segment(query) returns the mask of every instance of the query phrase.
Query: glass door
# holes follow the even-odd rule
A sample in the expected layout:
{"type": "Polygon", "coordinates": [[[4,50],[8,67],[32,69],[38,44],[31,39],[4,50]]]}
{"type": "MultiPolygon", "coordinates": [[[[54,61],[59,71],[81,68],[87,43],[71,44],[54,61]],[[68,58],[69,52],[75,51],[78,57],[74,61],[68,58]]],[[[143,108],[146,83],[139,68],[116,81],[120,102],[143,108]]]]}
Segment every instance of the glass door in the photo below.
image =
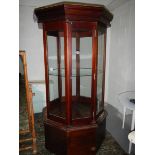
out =
{"type": "Polygon", "coordinates": [[[72,119],[89,118],[91,115],[91,94],[92,74],[92,40],[91,31],[76,31],[71,34],[73,34],[72,41],[72,101],[73,99],[72,106],[72,119]],[[88,35],[89,33],[89,37],[88,35]]]}
{"type": "Polygon", "coordinates": [[[98,31],[98,57],[97,74],[97,105],[96,112],[98,115],[101,111],[102,113],[104,109],[104,93],[105,89],[104,91],[105,85],[105,73],[106,57],[106,34],[105,29],[101,28],[103,29],[100,28],[98,31]]]}
{"type": "Polygon", "coordinates": [[[65,79],[64,52],[64,34],[63,30],[59,30],[55,31],[47,31],[47,41],[48,59],[48,70],[49,88],[49,116],[51,116],[54,118],[61,119],[65,120],[66,116],[66,107],[65,88],[65,79]]]}
{"type": "Polygon", "coordinates": [[[92,91],[92,69],[93,63],[92,59],[93,53],[92,55],[93,49],[92,51],[93,43],[92,34],[93,24],[90,22],[83,22],[79,23],[73,22],[72,25],[72,116],[73,124],[80,123],[84,123],[89,122],[89,124],[92,120],[92,106],[93,102],[92,97],[93,96],[92,91]]]}

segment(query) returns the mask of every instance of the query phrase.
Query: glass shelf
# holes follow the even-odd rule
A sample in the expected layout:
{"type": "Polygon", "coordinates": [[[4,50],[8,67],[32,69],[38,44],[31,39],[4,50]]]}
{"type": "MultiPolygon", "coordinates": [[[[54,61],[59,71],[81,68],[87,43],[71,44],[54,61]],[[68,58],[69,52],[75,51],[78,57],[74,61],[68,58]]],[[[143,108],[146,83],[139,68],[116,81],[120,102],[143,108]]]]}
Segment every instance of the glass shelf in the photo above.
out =
{"type": "MultiPolygon", "coordinates": [[[[53,68],[49,70],[49,75],[58,76],[60,76],[64,77],[65,75],[65,69],[63,68],[59,69],[61,70],[61,74],[59,75],[58,73],[58,69],[57,68],[53,68]]],[[[80,76],[92,76],[92,69],[90,68],[80,68],[80,76]]],[[[78,76],[76,73],[76,69],[73,69],[72,72],[72,77],[74,77],[78,76]]],[[[102,73],[102,71],[97,72],[100,73],[102,73]]]]}
{"type": "MultiPolygon", "coordinates": [[[[60,76],[64,77],[65,75],[65,69],[63,68],[59,69],[61,70],[61,74],[59,75],[58,73],[58,69],[56,68],[50,68],[49,73],[49,75],[55,76],[60,76]]],[[[92,76],[92,69],[90,68],[80,68],[80,76],[92,76]]],[[[76,69],[72,69],[72,77],[74,77],[78,76],[76,73],[76,69]]],[[[102,73],[101,69],[98,73],[102,73]]]]}

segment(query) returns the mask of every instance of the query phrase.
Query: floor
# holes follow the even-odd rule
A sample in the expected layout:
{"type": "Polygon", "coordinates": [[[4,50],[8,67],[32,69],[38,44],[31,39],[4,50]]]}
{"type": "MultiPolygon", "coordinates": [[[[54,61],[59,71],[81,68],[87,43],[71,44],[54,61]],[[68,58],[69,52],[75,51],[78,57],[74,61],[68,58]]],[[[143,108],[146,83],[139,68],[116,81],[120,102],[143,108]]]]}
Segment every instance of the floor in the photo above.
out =
{"type": "MultiPolygon", "coordinates": [[[[111,134],[107,132],[106,135],[106,137],[97,153],[95,154],[98,155],[129,155],[123,151],[123,150],[111,135],[111,134]]],[[[39,113],[35,114],[35,124],[37,139],[37,155],[54,155],[54,154],[49,152],[45,147],[44,135],[43,120],[42,113],[39,113]]],[[[20,155],[31,155],[32,153],[32,151],[30,150],[28,151],[26,151],[20,152],[20,155]]],[[[27,145],[29,144],[25,144],[23,145],[27,145]]]]}
{"type": "MultiPolygon", "coordinates": [[[[112,137],[116,139],[119,144],[123,149],[124,150],[127,152],[128,152],[129,144],[128,135],[130,131],[131,133],[131,122],[132,116],[133,115],[129,114],[126,115],[125,124],[124,128],[122,128],[122,117],[123,117],[122,115],[116,108],[109,104],[108,103],[105,107],[107,112],[108,112],[107,120],[106,124],[106,128],[112,135],[112,137]]],[[[135,151],[135,145],[132,145],[132,154],[136,154],[134,153],[135,151]]]]}

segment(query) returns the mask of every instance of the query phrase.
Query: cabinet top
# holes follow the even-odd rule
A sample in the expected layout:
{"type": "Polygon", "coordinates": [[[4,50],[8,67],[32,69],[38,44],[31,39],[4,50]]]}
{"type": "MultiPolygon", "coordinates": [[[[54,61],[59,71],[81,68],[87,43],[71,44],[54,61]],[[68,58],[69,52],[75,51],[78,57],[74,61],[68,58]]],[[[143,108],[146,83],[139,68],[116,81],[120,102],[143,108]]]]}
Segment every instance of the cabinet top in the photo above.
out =
{"type": "Polygon", "coordinates": [[[85,3],[73,2],[69,2],[65,1],[63,2],[57,3],[41,7],[35,9],[34,12],[37,18],[38,23],[42,23],[56,21],[85,21],[96,22],[100,22],[107,26],[110,26],[110,23],[113,18],[113,16],[110,12],[104,5],[94,4],[85,3]]]}

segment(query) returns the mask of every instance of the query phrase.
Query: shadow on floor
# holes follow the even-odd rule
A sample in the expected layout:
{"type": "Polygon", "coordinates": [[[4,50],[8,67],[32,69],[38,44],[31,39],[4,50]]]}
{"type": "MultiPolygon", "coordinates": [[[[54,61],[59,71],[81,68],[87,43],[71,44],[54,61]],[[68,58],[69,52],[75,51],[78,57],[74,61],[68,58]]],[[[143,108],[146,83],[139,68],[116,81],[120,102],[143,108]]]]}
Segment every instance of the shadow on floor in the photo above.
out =
{"type": "MultiPolygon", "coordinates": [[[[128,138],[128,133],[130,132],[131,124],[132,115],[131,114],[127,115],[126,114],[125,125],[124,129],[122,129],[122,115],[116,108],[109,104],[105,104],[105,109],[107,110],[108,114],[107,118],[106,127],[107,131],[109,131],[115,139],[123,149],[127,152],[128,152],[129,143],[128,138]]],[[[132,153],[130,154],[134,154],[134,145],[132,145],[132,153]]]]}

